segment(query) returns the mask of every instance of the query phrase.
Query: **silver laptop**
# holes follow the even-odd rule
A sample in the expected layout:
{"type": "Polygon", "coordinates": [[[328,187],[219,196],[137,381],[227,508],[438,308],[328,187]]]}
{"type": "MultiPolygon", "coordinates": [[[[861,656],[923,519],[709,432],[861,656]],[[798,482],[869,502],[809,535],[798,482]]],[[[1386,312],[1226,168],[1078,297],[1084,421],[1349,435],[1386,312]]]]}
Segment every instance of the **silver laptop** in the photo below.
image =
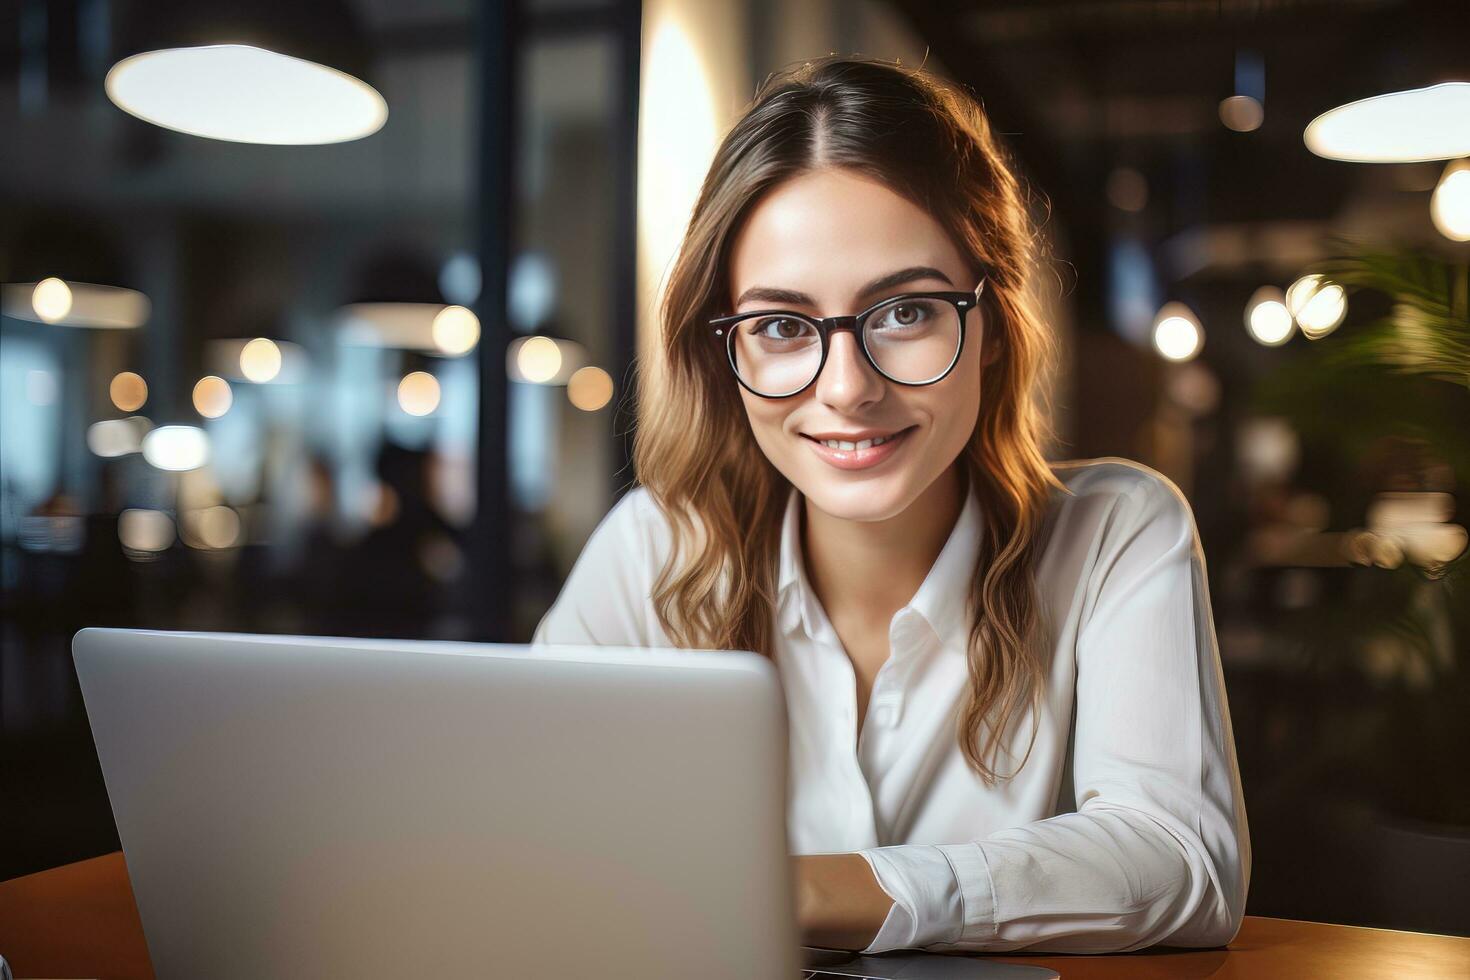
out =
{"type": "Polygon", "coordinates": [[[159,978],[450,976],[589,978],[1012,977],[1038,980],[1058,974],[1042,968],[921,954],[869,956],[802,950],[795,928],[785,830],[785,717],[778,679],[766,659],[746,653],[577,648],[85,629],[72,642],[77,671],[155,971],[159,978]]]}

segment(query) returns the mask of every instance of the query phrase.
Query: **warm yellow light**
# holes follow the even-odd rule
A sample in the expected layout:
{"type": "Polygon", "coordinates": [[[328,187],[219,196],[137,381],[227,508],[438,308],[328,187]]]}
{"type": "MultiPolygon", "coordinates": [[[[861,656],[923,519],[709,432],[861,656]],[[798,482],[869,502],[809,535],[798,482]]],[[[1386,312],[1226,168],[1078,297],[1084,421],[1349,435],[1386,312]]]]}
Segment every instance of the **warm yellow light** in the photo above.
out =
{"type": "Polygon", "coordinates": [[[1450,162],[1445,169],[1433,193],[1431,200],[1431,215],[1433,223],[1442,235],[1456,242],[1470,241],[1470,159],[1463,159],[1450,162]]]}
{"type": "Polygon", "coordinates": [[[614,391],[612,379],[607,372],[597,366],[586,366],[573,373],[568,381],[567,394],[568,398],[575,407],[587,412],[594,412],[606,406],[611,399],[614,391]]]}
{"type": "Polygon", "coordinates": [[[379,92],[359,79],[329,67],[250,45],[219,44],[144,52],[119,61],[108,73],[104,87],[109,98],[126,112],[158,126],[208,138],[239,142],[290,145],[332,143],[362,138],[382,128],[389,112],[379,92]]]}
{"type": "Polygon", "coordinates": [[[415,416],[426,416],[435,411],[439,404],[441,395],[439,382],[433,375],[423,371],[414,371],[403,377],[399,383],[397,390],[397,397],[400,406],[405,413],[415,416]]]}
{"type": "Polygon", "coordinates": [[[1172,302],[1165,305],[1157,316],[1152,336],[1153,345],[1160,354],[1169,360],[1179,362],[1190,360],[1198,354],[1203,342],[1203,331],[1193,312],[1182,303],[1172,302]]]}
{"type": "Polygon", "coordinates": [[[62,279],[51,277],[38,282],[32,293],[31,304],[36,315],[44,322],[55,323],[65,318],[72,308],[73,298],[71,289],[62,279]]]}
{"type": "Polygon", "coordinates": [[[39,282],[7,283],[0,287],[0,304],[5,315],[21,319],[74,327],[101,329],[134,328],[146,323],[151,313],[151,304],[146,295],[133,290],[112,286],[49,278],[39,282]]]}
{"type": "Polygon", "coordinates": [[[110,399],[120,411],[129,412],[135,411],[143,406],[148,396],[148,386],[141,376],[132,372],[121,372],[112,379],[109,388],[110,399]]]}
{"type": "Polygon", "coordinates": [[[244,345],[240,354],[240,369],[245,378],[255,383],[268,383],[279,375],[283,363],[280,348],[269,338],[255,338],[244,345]]]}
{"type": "Polygon", "coordinates": [[[1239,132],[1249,132],[1260,128],[1264,118],[1264,108],[1255,98],[1245,95],[1235,95],[1222,100],[1218,108],[1219,119],[1226,127],[1239,132]]]}
{"type": "Polygon", "coordinates": [[[1328,283],[1312,295],[1296,318],[1304,333],[1311,339],[1317,339],[1329,333],[1342,322],[1346,311],[1345,293],[1342,287],[1334,283],[1328,283]]]}
{"type": "Polygon", "coordinates": [[[153,553],[164,551],[173,544],[176,534],[173,520],[163,512],[145,509],[126,509],[119,514],[118,525],[119,539],[124,548],[134,552],[153,553]]]}
{"type": "Polygon", "coordinates": [[[546,337],[532,337],[525,340],[520,347],[517,356],[517,366],[522,376],[528,381],[536,383],[546,383],[557,375],[562,365],[562,354],[555,341],[546,337]]]}
{"type": "Polygon", "coordinates": [[[1285,295],[1285,301],[1290,313],[1295,317],[1305,305],[1307,300],[1318,289],[1322,279],[1321,275],[1312,274],[1300,277],[1287,288],[1285,295]]]}
{"type": "Polygon", "coordinates": [[[455,356],[464,354],[474,347],[480,337],[480,324],[475,314],[463,306],[452,305],[446,307],[434,317],[431,328],[432,339],[435,347],[444,353],[455,356]]]}
{"type": "Polygon", "coordinates": [[[1285,303],[1285,298],[1281,290],[1272,286],[1263,286],[1254,293],[1248,305],[1246,323],[1248,331],[1255,340],[1264,345],[1277,346],[1287,342],[1294,327],[1292,315],[1285,303]]]}
{"type": "Polygon", "coordinates": [[[1288,289],[1286,295],[1286,305],[1308,339],[1315,340],[1325,336],[1337,327],[1345,317],[1346,309],[1345,292],[1341,286],[1316,274],[1299,277],[1288,289]]]}
{"type": "Polygon", "coordinates": [[[211,419],[219,418],[228,412],[232,405],[233,399],[232,389],[225,379],[211,375],[201,378],[194,387],[192,398],[195,409],[201,416],[211,419]]]}
{"type": "Polygon", "coordinates": [[[693,206],[717,145],[719,130],[714,93],[705,64],[705,55],[677,17],[678,4],[662,4],[650,29],[643,70],[638,141],[639,265],[647,277],[650,296],[658,289],[656,276],[667,270],[683,236],[693,206]]]}
{"type": "Polygon", "coordinates": [[[185,542],[193,547],[218,550],[230,548],[239,543],[241,532],[241,523],[238,513],[228,506],[216,505],[188,512],[183,515],[183,526],[185,533],[185,542]]]}

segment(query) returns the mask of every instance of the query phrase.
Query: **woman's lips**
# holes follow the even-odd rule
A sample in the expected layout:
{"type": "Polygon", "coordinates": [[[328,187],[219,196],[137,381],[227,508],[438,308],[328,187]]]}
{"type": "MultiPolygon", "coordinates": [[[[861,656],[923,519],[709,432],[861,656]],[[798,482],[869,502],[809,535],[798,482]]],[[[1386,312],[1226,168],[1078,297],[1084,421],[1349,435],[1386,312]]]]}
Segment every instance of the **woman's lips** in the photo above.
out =
{"type": "Polygon", "coordinates": [[[845,450],[832,448],[808,436],[802,436],[821,460],[837,468],[847,470],[865,469],[879,464],[893,455],[904,446],[915,427],[911,426],[900,431],[881,444],[864,449],[845,450]]]}

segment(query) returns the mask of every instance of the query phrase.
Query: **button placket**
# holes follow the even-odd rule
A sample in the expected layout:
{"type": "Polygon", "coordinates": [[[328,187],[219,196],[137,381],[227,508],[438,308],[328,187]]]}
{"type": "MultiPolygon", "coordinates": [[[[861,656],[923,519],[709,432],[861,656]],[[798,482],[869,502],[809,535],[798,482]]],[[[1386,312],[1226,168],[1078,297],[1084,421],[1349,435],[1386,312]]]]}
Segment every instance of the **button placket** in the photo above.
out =
{"type": "Polygon", "coordinates": [[[876,723],[888,728],[896,727],[902,717],[905,696],[923,638],[923,625],[920,621],[920,614],[909,606],[896,613],[890,628],[890,658],[876,677],[870,712],[876,723]]]}

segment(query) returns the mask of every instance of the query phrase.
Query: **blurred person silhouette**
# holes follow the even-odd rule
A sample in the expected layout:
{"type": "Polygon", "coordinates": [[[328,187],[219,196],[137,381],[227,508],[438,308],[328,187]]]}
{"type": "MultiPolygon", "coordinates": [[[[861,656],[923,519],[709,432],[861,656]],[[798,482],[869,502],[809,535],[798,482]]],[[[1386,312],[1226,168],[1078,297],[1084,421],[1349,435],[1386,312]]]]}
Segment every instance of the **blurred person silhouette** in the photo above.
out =
{"type": "Polygon", "coordinates": [[[386,442],[377,461],[378,497],[369,519],[372,529],[347,550],[336,590],[339,613],[350,618],[348,629],[355,634],[416,638],[429,635],[432,625],[443,606],[445,585],[458,577],[464,559],[454,528],[440,516],[431,503],[429,489],[431,453],[386,442]]]}

